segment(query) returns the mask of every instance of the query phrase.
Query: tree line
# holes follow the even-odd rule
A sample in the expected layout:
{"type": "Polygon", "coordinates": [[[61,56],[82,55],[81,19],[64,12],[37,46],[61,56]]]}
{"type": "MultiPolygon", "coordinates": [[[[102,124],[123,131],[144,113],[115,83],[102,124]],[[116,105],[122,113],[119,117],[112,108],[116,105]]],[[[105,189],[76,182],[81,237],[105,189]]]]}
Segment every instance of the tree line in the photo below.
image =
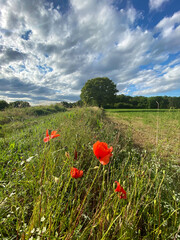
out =
{"type": "Polygon", "coordinates": [[[88,80],[85,84],[81,91],[81,95],[80,96],[83,103],[87,105],[103,107],[104,108],[129,109],[154,109],[159,108],[163,109],[176,108],[180,108],[180,97],[157,96],[152,97],[136,96],[135,97],[129,96],[123,94],[119,95],[117,95],[118,89],[117,91],[116,86],[113,82],[113,81],[107,78],[103,77],[99,78],[96,78],[88,80]]]}
{"type": "MultiPolygon", "coordinates": [[[[92,79],[87,81],[81,90],[80,99],[79,101],[73,103],[65,102],[60,103],[66,108],[70,108],[80,106],[96,106],[105,108],[126,109],[157,109],[155,108],[168,109],[173,108],[180,109],[180,97],[158,96],[151,97],[137,96],[133,97],[122,94],[121,95],[117,95],[118,90],[117,90],[116,86],[113,81],[108,78],[104,77],[100,77],[92,79]]],[[[0,111],[10,107],[19,108],[30,107],[30,103],[23,101],[16,101],[8,104],[5,100],[0,100],[0,111]]]]}
{"type": "Polygon", "coordinates": [[[117,95],[115,99],[115,103],[110,103],[105,105],[104,108],[126,109],[154,109],[158,108],[165,109],[169,109],[174,108],[179,109],[180,107],[180,97],[159,96],[148,97],[140,96],[136,96],[134,97],[121,94],[122,95],[117,95]]]}
{"type": "Polygon", "coordinates": [[[17,101],[9,103],[8,103],[4,100],[0,100],[0,110],[3,110],[7,108],[19,108],[30,107],[30,106],[29,102],[23,101],[17,101]]]}

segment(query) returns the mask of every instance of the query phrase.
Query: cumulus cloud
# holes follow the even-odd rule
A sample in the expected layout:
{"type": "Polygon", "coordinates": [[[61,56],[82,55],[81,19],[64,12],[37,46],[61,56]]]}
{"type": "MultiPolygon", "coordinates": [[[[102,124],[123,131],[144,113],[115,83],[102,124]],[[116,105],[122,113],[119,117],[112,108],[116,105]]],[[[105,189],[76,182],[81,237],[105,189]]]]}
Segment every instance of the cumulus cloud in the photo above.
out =
{"type": "MultiPolygon", "coordinates": [[[[136,94],[144,94],[158,88],[157,82],[162,83],[157,72],[154,69],[168,59],[169,54],[174,54],[180,51],[179,40],[180,35],[179,22],[179,12],[175,13],[172,17],[162,19],[157,25],[153,31],[145,30],[138,26],[136,21],[139,17],[139,13],[131,6],[125,9],[116,10],[109,0],[93,0],[91,1],[71,0],[69,10],[64,14],[59,10],[61,6],[55,9],[52,4],[44,0],[14,0],[4,1],[0,0],[1,5],[0,14],[0,60],[1,64],[0,69],[0,80],[3,85],[1,89],[0,96],[6,96],[10,100],[22,97],[28,99],[33,103],[37,103],[41,101],[65,101],[63,100],[75,101],[79,99],[80,91],[87,80],[96,77],[106,76],[113,80],[121,92],[128,92],[128,87],[132,84],[136,86],[136,94]],[[150,71],[146,70],[142,71],[140,67],[151,65],[152,63],[154,68],[150,71]],[[158,37],[153,37],[154,33],[158,33],[158,37]]],[[[163,79],[165,83],[167,90],[172,89],[176,86],[177,82],[173,74],[173,68],[175,73],[178,73],[178,64],[169,67],[163,79]]]]}
{"type": "Polygon", "coordinates": [[[151,10],[156,10],[160,8],[163,4],[171,0],[149,0],[149,6],[151,10]]]}

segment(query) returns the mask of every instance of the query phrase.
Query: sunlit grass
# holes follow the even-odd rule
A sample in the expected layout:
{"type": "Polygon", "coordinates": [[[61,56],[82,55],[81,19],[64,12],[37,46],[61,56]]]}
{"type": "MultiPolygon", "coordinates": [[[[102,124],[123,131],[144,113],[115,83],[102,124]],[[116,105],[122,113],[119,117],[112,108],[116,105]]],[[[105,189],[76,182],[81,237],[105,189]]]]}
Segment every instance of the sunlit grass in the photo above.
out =
{"type": "Polygon", "coordinates": [[[180,109],[146,109],[148,110],[142,109],[136,109],[138,110],[132,109],[111,109],[106,111],[110,117],[115,117],[122,124],[128,128],[135,142],[140,145],[147,148],[150,147],[152,151],[154,150],[163,158],[170,158],[180,164],[180,158],[179,160],[180,152],[180,109]]]}
{"type": "Polygon", "coordinates": [[[145,151],[139,151],[134,148],[130,138],[121,134],[116,125],[108,121],[100,109],[76,109],[69,112],[53,114],[30,121],[25,128],[16,128],[6,137],[0,139],[1,150],[0,155],[1,162],[0,174],[1,178],[0,205],[1,210],[0,217],[0,238],[7,239],[108,239],[178,239],[178,227],[180,223],[179,214],[179,200],[180,196],[177,188],[178,184],[179,170],[170,163],[165,165],[156,155],[150,155],[145,151]],[[113,155],[107,165],[102,166],[93,153],[93,145],[97,140],[102,141],[113,147],[113,155]],[[44,144],[43,140],[47,129],[56,131],[61,135],[44,144]],[[120,199],[115,191],[116,186],[115,181],[120,182],[127,194],[127,199],[120,199]],[[76,179],[72,178],[70,174],[71,166],[83,170],[83,177],[76,179]],[[74,155],[77,151],[77,159],[74,155]]]}

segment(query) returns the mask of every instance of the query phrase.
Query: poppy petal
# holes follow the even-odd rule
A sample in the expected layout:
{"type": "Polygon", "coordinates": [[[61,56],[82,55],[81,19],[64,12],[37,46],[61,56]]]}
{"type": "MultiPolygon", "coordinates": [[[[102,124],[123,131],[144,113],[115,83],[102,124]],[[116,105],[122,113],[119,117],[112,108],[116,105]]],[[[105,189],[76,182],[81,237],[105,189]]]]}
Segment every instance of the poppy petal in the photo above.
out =
{"type": "Polygon", "coordinates": [[[104,157],[100,159],[99,160],[102,165],[107,165],[109,163],[111,154],[109,154],[104,157]]]}
{"type": "Polygon", "coordinates": [[[60,134],[55,134],[58,132],[56,131],[52,131],[51,134],[51,139],[55,138],[56,137],[60,136],[60,134]]]}
{"type": "Polygon", "coordinates": [[[46,133],[46,137],[50,136],[49,135],[49,132],[47,128],[46,133]]]}
{"type": "Polygon", "coordinates": [[[48,136],[43,139],[44,142],[48,142],[50,139],[50,137],[48,136]]]}

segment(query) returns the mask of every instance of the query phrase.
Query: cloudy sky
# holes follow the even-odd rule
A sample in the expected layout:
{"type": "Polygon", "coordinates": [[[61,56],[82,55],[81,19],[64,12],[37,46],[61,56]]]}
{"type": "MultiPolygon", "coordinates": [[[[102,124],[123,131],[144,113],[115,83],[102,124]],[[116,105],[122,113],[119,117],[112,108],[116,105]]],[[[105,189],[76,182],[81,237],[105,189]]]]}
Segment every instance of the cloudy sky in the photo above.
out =
{"type": "Polygon", "coordinates": [[[96,77],[108,77],[116,83],[119,94],[151,96],[161,95],[180,96],[180,0],[0,0],[0,98],[9,102],[19,100],[28,101],[32,104],[38,104],[62,101],[79,101],[81,89],[87,80],[96,77]]]}

